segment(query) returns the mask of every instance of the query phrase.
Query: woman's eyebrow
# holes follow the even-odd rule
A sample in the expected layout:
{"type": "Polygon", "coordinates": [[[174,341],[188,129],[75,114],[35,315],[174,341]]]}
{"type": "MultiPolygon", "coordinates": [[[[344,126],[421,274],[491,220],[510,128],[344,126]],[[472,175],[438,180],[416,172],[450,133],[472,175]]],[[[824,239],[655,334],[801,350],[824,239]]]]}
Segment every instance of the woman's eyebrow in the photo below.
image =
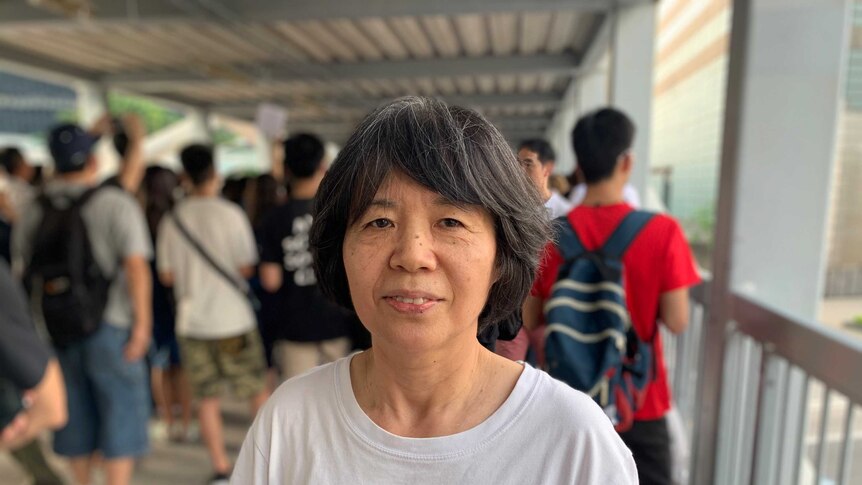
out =
{"type": "Polygon", "coordinates": [[[369,207],[393,208],[397,205],[395,201],[388,199],[375,199],[370,202],[369,207]]]}
{"type": "Polygon", "coordinates": [[[433,202],[434,206],[439,206],[450,207],[467,212],[472,212],[475,210],[476,206],[466,203],[460,202],[456,202],[448,199],[442,196],[437,196],[433,202]]]}

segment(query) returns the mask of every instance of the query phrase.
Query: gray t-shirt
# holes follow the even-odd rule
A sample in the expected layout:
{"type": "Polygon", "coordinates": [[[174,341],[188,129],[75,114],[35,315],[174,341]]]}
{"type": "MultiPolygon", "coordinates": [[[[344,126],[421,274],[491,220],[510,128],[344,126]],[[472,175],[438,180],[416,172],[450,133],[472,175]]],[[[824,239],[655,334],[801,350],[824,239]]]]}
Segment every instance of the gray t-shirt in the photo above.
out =
{"type": "MultiPolygon", "coordinates": [[[[103,317],[104,322],[120,328],[130,328],[133,322],[133,309],[123,265],[125,259],[134,256],[140,256],[150,260],[152,256],[152,246],[142,210],[133,197],[124,191],[113,187],[104,187],[99,189],[85,205],[82,212],[92,247],[94,258],[106,276],[112,279],[108,302],[103,317]]],[[[28,265],[37,228],[43,216],[37,198],[23,212],[18,224],[13,228],[12,243],[13,262],[28,265]]],[[[54,180],[44,188],[49,197],[76,197],[82,194],[89,186],[54,180]]]]}

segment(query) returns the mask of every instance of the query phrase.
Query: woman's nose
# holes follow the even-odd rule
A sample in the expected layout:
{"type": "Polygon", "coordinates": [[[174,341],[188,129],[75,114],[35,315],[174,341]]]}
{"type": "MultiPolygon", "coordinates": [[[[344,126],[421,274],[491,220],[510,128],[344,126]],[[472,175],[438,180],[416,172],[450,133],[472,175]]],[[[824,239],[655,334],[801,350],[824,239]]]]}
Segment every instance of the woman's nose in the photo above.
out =
{"type": "Polygon", "coordinates": [[[433,250],[431,235],[426,231],[414,229],[403,231],[397,238],[394,249],[391,256],[390,265],[393,269],[399,269],[411,272],[435,269],[437,264],[436,256],[433,250]]]}

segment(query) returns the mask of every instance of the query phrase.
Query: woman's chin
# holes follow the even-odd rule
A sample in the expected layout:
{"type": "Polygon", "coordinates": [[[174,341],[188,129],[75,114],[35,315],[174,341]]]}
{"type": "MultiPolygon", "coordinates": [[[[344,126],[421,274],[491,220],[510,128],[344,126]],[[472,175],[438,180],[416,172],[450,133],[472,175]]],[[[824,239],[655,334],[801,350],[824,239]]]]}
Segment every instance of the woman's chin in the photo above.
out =
{"type": "Polygon", "coordinates": [[[414,354],[451,348],[458,340],[457,336],[444,333],[437,329],[419,325],[409,325],[396,329],[390,329],[385,332],[372,332],[373,347],[384,347],[397,352],[414,354]]]}

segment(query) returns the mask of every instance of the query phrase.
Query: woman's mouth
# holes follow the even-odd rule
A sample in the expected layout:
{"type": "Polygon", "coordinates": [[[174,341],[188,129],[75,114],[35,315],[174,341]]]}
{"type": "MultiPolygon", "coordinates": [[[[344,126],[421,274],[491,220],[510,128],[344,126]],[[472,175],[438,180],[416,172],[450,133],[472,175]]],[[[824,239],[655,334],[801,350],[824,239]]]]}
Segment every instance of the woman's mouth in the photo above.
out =
{"type": "Polygon", "coordinates": [[[383,298],[392,308],[401,313],[417,314],[426,312],[438,303],[441,300],[427,296],[413,296],[391,295],[383,298]]]}

